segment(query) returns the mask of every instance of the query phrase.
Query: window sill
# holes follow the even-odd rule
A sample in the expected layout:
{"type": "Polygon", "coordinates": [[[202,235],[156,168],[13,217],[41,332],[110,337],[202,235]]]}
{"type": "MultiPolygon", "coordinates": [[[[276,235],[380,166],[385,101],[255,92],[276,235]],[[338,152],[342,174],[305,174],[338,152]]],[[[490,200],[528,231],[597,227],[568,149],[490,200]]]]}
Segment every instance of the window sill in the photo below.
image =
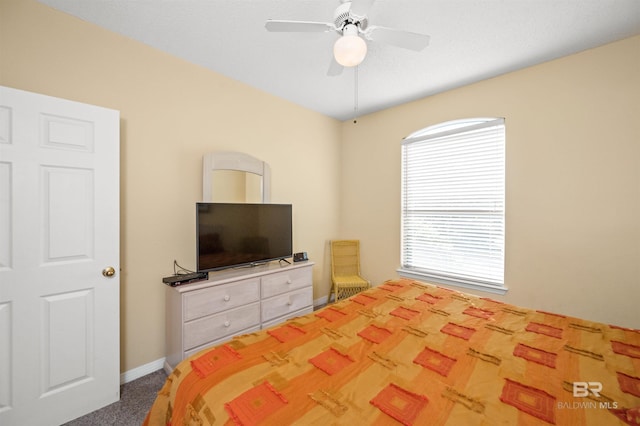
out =
{"type": "Polygon", "coordinates": [[[486,284],[478,282],[462,281],[451,279],[447,279],[407,269],[400,268],[396,270],[401,277],[427,281],[431,283],[447,285],[451,286],[480,291],[496,294],[503,295],[507,293],[508,289],[507,287],[501,287],[494,285],[486,284]]]}

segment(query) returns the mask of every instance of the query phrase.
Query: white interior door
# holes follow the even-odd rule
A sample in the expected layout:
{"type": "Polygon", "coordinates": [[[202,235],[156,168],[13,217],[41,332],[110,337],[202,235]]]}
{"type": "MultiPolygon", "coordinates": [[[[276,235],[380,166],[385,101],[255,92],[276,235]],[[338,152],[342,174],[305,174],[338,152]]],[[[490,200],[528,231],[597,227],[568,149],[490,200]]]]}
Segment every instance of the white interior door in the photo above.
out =
{"type": "Polygon", "coordinates": [[[0,425],[51,425],[60,424],[119,400],[119,112],[0,86],[0,425]],[[102,271],[110,267],[116,272],[110,277],[102,271]]]}

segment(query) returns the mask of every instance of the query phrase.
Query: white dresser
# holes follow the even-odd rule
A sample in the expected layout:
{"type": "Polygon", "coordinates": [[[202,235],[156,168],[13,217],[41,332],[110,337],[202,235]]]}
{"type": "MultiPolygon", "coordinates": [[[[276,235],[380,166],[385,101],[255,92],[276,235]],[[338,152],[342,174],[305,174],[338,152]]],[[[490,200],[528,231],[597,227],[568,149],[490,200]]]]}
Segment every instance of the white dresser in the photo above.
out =
{"type": "Polygon", "coordinates": [[[202,349],[224,342],[235,335],[247,333],[277,324],[289,318],[313,312],[312,262],[307,261],[284,266],[280,266],[277,262],[250,268],[210,272],[208,280],[166,289],[166,358],[165,369],[168,373],[183,359],[202,349]]]}

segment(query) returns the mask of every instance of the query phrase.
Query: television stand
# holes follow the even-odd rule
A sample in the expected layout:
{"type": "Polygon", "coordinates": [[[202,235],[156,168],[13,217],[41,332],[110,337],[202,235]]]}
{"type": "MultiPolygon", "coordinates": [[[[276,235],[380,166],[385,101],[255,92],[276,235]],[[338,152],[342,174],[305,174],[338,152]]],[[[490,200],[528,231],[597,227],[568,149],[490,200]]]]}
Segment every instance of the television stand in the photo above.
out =
{"type": "Polygon", "coordinates": [[[244,269],[232,269],[210,272],[208,280],[174,287],[166,286],[166,355],[165,370],[169,374],[180,361],[201,350],[221,343],[230,339],[235,335],[244,334],[270,327],[293,317],[305,315],[313,312],[313,291],[312,270],[314,263],[307,261],[284,265],[274,262],[244,269]]]}

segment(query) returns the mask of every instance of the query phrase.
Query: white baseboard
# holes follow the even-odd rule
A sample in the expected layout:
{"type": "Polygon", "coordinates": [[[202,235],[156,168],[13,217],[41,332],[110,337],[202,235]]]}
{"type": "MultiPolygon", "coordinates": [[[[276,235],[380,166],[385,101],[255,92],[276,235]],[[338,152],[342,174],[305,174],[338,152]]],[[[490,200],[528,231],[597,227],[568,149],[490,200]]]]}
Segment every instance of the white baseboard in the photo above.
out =
{"type": "Polygon", "coordinates": [[[165,362],[165,357],[160,359],[156,360],[138,367],[132,369],[120,374],[120,384],[122,384],[130,382],[146,375],[154,372],[158,370],[163,369],[165,362]]]}
{"type": "Polygon", "coordinates": [[[313,301],[313,305],[315,309],[325,306],[328,302],[328,296],[323,296],[323,297],[316,299],[313,301]]]}

